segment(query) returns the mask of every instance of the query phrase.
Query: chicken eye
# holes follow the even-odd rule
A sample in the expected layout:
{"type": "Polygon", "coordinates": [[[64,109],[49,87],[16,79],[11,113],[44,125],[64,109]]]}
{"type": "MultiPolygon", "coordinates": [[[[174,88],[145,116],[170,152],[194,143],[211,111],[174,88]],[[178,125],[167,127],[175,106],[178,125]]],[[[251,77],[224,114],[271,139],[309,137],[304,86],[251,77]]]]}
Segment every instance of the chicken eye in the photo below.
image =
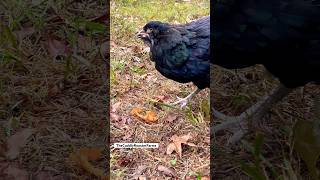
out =
{"type": "Polygon", "coordinates": [[[153,28],[148,28],[147,31],[147,33],[149,33],[153,32],[153,28]]]}

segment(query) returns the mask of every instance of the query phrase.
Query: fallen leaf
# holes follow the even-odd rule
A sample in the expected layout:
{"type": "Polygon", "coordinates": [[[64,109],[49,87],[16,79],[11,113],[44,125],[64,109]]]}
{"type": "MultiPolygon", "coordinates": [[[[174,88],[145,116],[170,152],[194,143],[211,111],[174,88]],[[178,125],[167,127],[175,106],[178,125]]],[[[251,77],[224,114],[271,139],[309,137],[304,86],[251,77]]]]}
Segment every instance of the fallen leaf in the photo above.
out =
{"type": "Polygon", "coordinates": [[[175,151],[179,154],[180,158],[182,157],[182,144],[185,144],[191,146],[196,146],[196,145],[192,143],[190,143],[186,142],[190,139],[191,139],[191,134],[189,133],[188,135],[184,135],[179,137],[180,136],[174,135],[172,136],[171,139],[173,142],[168,145],[167,148],[167,154],[171,154],[174,150],[175,151]]]}
{"type": "Polygon", "coordinates": [[[173,122],[174,121],[178,118],[178,114],[172,113],[170,113],[166,116],[165,121],[169,122],[173,122]]]}
{"type": "Polygon", "coordinates": [[[141,114],[142,110],[143,109],[138,108],[134,108],[131,110],[131,114],[136,116],[142,119],[146,122],[148,123],[152,123],[156,121],[157,121],[157,117],[155,112],[151,111],[146,111],[145,115],[143,115],[141,114]]]}
{"type": "Polygon", "coordinates": [[[71,154],[69,158],[77,165],[85,170],[90,173],[102,179],[107,179],[107,177],[102,169],[96,168],[89,162],[89,160],[93,161],[98,159],[102,157],[102,148],[82,148],[77,151],[71,154]]]}
{"type": "Polygon", "coordinates": [[[138,166],[138,167],[135,171],[132,176],[133,176],[134,179],[139,179],[140,176],[141,178],[142,172],[143,174],[146,169],[148,167],[144,165],[142,165],[138,166]]]}
{"type": "Polygon", "coordinates": [[[167,151],[165,152],[169,155],[170,154],[172,154],[172,152],[176,150],[176,147],[174,143],[170,143],[167,147],[167,151]]]}
{"type": "Polygon", "coordinates": [[[5,179],[23,180],[27,180],[29,179],[27,171],[13,166],[10,166],[4,170],[4,174],[6,174],[6,178],[5,179]]]}
{"type": "Polygon", "coordinates": [[[7,139],[7,146],[8,150],[6,154],[6,157],[10,159],[14,159],[17,157],[18,157],[21,147],[22,148],[27,144],[28,140],[29,137],[33,134],[34,130],[29,128],[25,129],[24,129],[18,132],[7,139]]]}
{"type": "Polygon", "coordinates": [[[165,101],[163,100],[168,99],[168,96],[155,96],[154,100],[165,101]]]}
{"type": "Polygon", "coordinates": [[[49,35],[47,39],[47,48],[50,55],[55,59],[59,56],[65,56],[69,50],[69,48],[67,46],[67,42],[58,37],[53,35],[49,35]]]}
{"type": "Polygon", "coordinates": [[[158,169],[158,171],[162,172],[166,175],[168,176],[175,177],[176,175],[176,173],[174,169],[173,168],[169,168],[161,165],[159,165],[157,169],[158,169]]]}

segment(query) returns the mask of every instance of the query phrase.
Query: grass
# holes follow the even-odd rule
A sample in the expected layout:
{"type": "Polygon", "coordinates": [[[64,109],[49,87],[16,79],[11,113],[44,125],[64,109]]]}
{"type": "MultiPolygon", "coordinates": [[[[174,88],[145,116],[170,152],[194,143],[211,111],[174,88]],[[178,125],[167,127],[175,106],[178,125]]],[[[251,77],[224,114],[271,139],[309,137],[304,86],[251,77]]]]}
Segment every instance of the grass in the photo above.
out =
{"type": "Polygon", "coordinates": [[[204,176],[209,175],[209,161],[210,157],[209,146],[209,117],[203,115],[201,107],[201,102],[208,101],[208,91],[201,92],[191,103],[186,111],[164,106],[159,103],[151,103],[158,96],[165,96],[165,102],[172,102],[176,100],[176,96],[184,97],[196,88],[191,84],[181,84],[168,79],[155,70],[154,64],[150,61],[147,48],[140,40],[135,37],[135,33],[143,27],[148,21],[155,20],[172,23],[185,23],[195,19],[209,14],[209,1],[193,1],[187,2],[168,0],[164,1],[111,1],[111,104],[121,103],[121,107],[118,108],[116,113],[122,120],[115,120],[111,119],[111,143],[120,142],[155,142],[160,144],[159,149],[132,149],[128,150],[116,149],[111,149],[111,172],[114,179],[130,179],[140,166],[147,167],[142,175],[151,178],[169,179],[169,177],[158,171],[156,166],[161,165],[174,168],[177,173],[177,178],[182,179],[189,176],[196,177],[194,174],[204,176]],[[170,142],[170,137],[176,134],[179,136],[188,134],[189,132],[193,133],[193,137],[190,141],[196,143],[198,147],[184,147],[182,159],[175,153],[168,155],[166,153],[166,148],[170,142]],[[156,112],[158,117],[158,122],[153,124],[147,124],[130,115],[130,110],[135,107],[139,107],[156,112]],[[178,117],[172,122],[167,122],[167,116],[173,113],[178,117]],[[130,159],[131,163],[123,164],[123,159],[130,159]]]}
{"type": "MultiPolygon", "coordinates": [[[[0,132],[4,131],[6,136],[1,136],[1,143],[5,142],[7,138],[22,129],[29,127],[35,129],[35,133],[25,147],[22,148],[19,157],[9,163],[16,164],[22,169],[27,171],[30,176],[36,178],[40,172],[47,172],[52,176],[58,176],[70,179],[91,179],[96,178],[78,167],[68,164],[67,160],[70,154],[82,147],[104,147],[105,130],[101,127],[106,121],[107,90],[102,76],[106,74],[103,59],[100,55],[99,50],[102,44],[107,41],[106,25],[92,23],[91,19],[101,16],[106,10],[106,1],[85,1],[76,3],[72,1],[26,1],[16,0],[10,1],[6,0],[0,2],[0,102],[0,132]],[[57,36],[68,43],[72,50],[72,54],[67,54],[56,59],[52,58],[47,45],[48,36],[57,36]],[[32,27],[34,32],[28,34],[24,27],[32,27]],[[25,33],[21,39],[16,34],[20,32],[25,33]],[[80,30],[86,41],[80,39],[80,30]],[[83,46],[91,42],[92,46],[83,46]]],[[[102,168],[106,166],[106,161],[101,160],[96,163],[96,166],[102,168]]],[[[3,158],[1,162],[10,162],[3,158]]]]}
{"type": "MultiPolygon", "coordinates": [[[[226,140],[231,134],[227,132],[219,134],[214,138],[213,153],[210,155],[208,100],[209,94],[206,90],[197,95],[184,111],[151,103],[156,96],[163,96],[165,102],[174,102],[177,96],[185,96],[195,88],[192,84],[180,84],[164,78],[155,69],[143,44],[135,37],[135,33],[142,28],[144,24],[151,20],[157,20],[173,23],[184,23],[209,14],[209,1],[202,0],[180,1],[169,0],[163,1],[148,1],[120,0],[111,2],[111,56],[110,67],[111,104],[122,103],[115,112],[119,119],[111,119],[111,142],[160,142],[160,149],[111,149],[111,157],[110,166],[113,179],[129,179],[141,167],[146,166],[141,175],[161,179],[170,179],[156,169],[159,164],[176,170],[178,180],[190,176],[196,178],[209,175],[209,160],[212,155],[214,160],[213,168],[217,179],[248,179],[255,176],[264,179],[311,179],[306,166],[294,150],[292,129],[296,121],[311,119],[312,99],[319,94],[319,88],[311,84],[296,90],[272,109],[267,121],[262,120],[259,126],[252,128],[239,147],[230,147],[225,145],[226,140]],[[190,132],[194,135],[190,141],[198,146],[194,147],[183,146],[182,159],[175,153],[167,156],[166,149],[172,135],[184,135],[190,132]],[[130,112],[133,107],[140,107],[157,112],[158,122],[153,124],[147,124],[132,116],[130,112]],[[173,113],[178,117],[174,121],[168,121],[168,116],[173,113]],[[263,142],[258,134],[263,134],[263,142]]],[[[41,1],[4,0],[0,2],[0,143],[1,164],[8,163],[27,171],[32,178],[42,172],[68,179],[92,179],[96,178],[79,167],[71,165],[66,161],[71,153],[82,147],[101,147],[105,145],[105,131],[107,98],[106,70],[103,65],[107,58],[105,45],[109,40],[106,34],[106,26],[90,21],[104,14],[107,6],[105,1],[73,1],[69,0],[41,1]],[[9,136],[24,128],[34,128],[35,132],[26,145],[21,150],[17,159],[11,160],[6,159],[3,148],[9,136]],[[53,59],[46,44],[48,35],[58,36],[69,44],[73,53],[53,59]],[[34,32],[19,39],[17,33],[27,27],[34,27],[34,32]]],[[[271,90],[278,82],[273,79],[267,79],[264,68],[258,66],[234,72],[215,67],[214,72],[213,90],[214,107],[230,115],[238,114],[254,103],[257,99],[271,90]]],[[[107,164],[105,160],[95,161],[95,167],[105,168],[107,164]]]]}
{"type": "MultiPolygon", "coordinates": [[[[217,179],[233,179],[236,177],[242,179],[273,179],[312,179],[307,168],[300,155],[294,149],[294,126],[297,121],[301,120],[306,121],[310,120],[313,115],[312,111],[313,97],[319,93],[319,88],[312,84],[307,84],[305,87],[297,89],[279,103],[273,107],[270,113],[256,125],[250,128],[250,132],[242,141],[239,145],[231,147],[226,145],[227,138],[232,135],[227,131],[216,135],[213,140],[213,158],[216,163],[212,165],[217,179]]],[[[261,97],[271,91],[271,90],[280,83],[274,78],[267,78],[265,70],[262,66],[258,65],[253,67],[238,70],[234,72],[214,66],[215,78],[211,91],[213,91],[214,107],[219,110],[229,115],[238,115],[257,101],[261,97]]],[[[213,124],[220,123],[217,119],[213,124]]]]}

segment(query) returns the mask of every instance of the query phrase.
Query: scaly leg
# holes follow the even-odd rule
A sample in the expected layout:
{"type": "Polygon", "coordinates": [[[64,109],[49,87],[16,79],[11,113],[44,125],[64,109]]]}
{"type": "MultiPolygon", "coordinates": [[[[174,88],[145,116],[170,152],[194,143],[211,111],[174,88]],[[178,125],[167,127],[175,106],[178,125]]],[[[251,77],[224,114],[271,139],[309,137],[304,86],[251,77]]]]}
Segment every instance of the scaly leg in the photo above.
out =
{"type": "Polygon", "coordinates": [[[232,137],[228,140],[228,143],[233,144],[237,142],[247,133],[248,129],[248,120],[252,121],[253,122],[260,120],[269,110],[276,103],[292,91],[292,89],[287,88],[281,84],[278,87],[272,91],[270,95],[264,96],[262,99],[245,111],[238,116],[227,116],[213,109],[213,114],[216,118],[227,121],[214,127],[213,126],[210,132],[214,134],[219,131],[231,128],[234,133],[232,137]]]}
{"type": "Polygon", "coordinates": [[[186,97],[184,98],[177,97],[179,100],[171,104],[171,105],[175,105],[180,104],[180,107],[183,108],[186,106],[189,100],[201,91],[201,89],[197,88],[198,89],[194,91],[186,97]]]}

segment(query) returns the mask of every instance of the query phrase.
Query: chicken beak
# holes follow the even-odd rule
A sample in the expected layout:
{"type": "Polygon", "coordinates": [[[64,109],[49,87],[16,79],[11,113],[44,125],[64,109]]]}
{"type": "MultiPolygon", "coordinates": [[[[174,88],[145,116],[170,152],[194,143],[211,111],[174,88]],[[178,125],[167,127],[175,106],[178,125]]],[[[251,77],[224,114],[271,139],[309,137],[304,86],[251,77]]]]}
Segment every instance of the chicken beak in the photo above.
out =
{"type": "Polygon", "coordinates": [[[142,30],[136,34],[137,37],[141,39],[149,39],[149,34],[147,33],[143,30],[142,30]]]}

